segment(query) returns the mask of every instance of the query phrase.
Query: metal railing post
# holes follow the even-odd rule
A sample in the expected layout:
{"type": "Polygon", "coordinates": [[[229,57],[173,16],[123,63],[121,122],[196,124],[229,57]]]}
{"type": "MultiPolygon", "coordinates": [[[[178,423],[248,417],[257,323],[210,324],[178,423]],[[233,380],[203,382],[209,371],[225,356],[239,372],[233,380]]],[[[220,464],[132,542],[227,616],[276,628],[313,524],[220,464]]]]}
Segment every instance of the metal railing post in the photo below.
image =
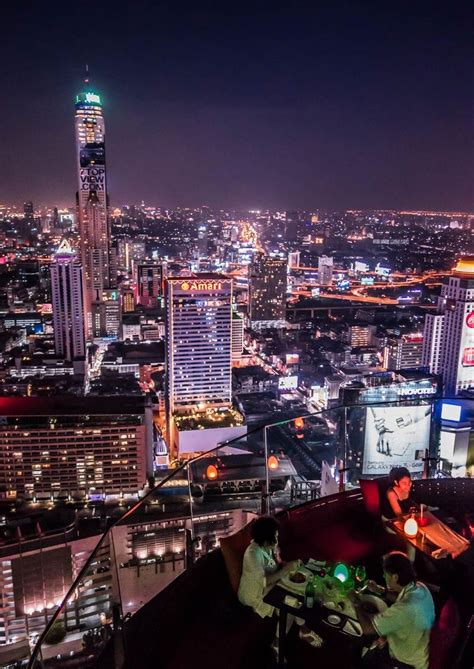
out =
{"type": "Polygon", "coordinates": [[[264,426],[264,454],[265,476],[265,484],[261,502],[261,513],[266,515],[269,511],[269,503],[270,485],[268,465],[268,443],[267,430],[268,426],[264,426]]]}

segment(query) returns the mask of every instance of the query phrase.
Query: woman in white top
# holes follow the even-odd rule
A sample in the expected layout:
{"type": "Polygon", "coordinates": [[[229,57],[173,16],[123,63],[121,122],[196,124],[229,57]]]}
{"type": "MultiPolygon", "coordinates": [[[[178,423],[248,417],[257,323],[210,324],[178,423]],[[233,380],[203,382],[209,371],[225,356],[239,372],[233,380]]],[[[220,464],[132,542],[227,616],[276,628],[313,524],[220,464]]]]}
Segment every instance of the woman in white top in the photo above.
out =
{"type": "MultiPolygon", "coordinates": [[[[252,540],[244,555],[242,574],[239,586],[238,597],[241,603],[252,608],[261,618],[272,617],[275,608],[264,602],[264,597],[274,584],[287,573],[295,570],[300,565],[299,561],[284,563],[280,560],[278,553],[278,537],[279,523],[274,518],[267,516],[261,516],[253,524],[251,530],[252,540]]],[[[307,627],[302,619],[289,615],[287,619],[287,631],[294,621],[300,628],[299,635],[301,639],[318,648],[323,643],[318,635],[307,627]]]]}
{"type": "Polygon", "coordinates": [[[255,521],[251,528],[252,541],[246,550],[244,555],[242,573],[238,593],[239,602],[252,608],[256,613],[262,617],[272,616],[275,608],[264,602],[263,598],[275,583],[285,574],[297,568],[299,562],[282,563],[277,551],[279,523],[272,517],[262,516],[255,521]]]}

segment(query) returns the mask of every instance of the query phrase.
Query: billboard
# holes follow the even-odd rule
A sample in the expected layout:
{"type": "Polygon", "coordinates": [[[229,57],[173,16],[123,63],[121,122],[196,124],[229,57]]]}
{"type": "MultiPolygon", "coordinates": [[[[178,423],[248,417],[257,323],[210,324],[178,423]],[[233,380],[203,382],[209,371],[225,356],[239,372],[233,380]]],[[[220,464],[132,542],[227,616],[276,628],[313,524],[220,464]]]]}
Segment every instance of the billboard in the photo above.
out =
{"type": "Polygon", "coordinates": [[[80,185],[81,191],[105,191],[105,167],[93,166],[88,166],[90,167],[80,169],[80,185]]]}
{"type": "Polygon", "coordinates": [[[287,354],[286,355],[286,365],[298,364],[299,362],[299,354],[291,353],[287,354]]]}
{"type": "Polygon", "coordinates": [[[363,464],[363,474],[378,475],[387,475],[393,467],[400,466],[406,467],[411,473],[422,472],[424,463],[416,457],[416,452],[429,448],[431,413],[431,405],[426,406],[372,407],[366,409],[366,419],[363,464]]]}
{"type": "Polygon", "coordinates": [[[456,391],[474,385],[474,311],[467,309],[463,318],[460,347],[458,358],[456,381],[456,391]]]}
{"type": "Polygon", "coordinates": [[[279,390],[292,390],[297,389],[298,385],[298,376],[286,376],[284,377],[279,377],[278,382],[278,386],[279,390]]]}
{"type": "Polygon", "coordinates": [[[361,285],[373,285],[375,281],[374,277],[362,277],[361,280],[361,285]]]}

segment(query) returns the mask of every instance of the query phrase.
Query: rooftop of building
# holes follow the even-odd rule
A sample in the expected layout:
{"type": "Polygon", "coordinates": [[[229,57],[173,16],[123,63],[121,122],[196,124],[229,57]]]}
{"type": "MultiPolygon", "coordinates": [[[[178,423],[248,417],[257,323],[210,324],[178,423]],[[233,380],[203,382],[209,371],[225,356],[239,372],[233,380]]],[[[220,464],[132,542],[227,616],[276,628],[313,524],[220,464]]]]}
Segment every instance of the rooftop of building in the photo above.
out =
{"type": "Polygon", "coordinates": [[[466,256],[459,259],[453,271],[454,275],[461,276],[474,279],[474,256],[466,256]]]}
{"type": "Polygon", "coordinates": [[[4,416],[29,416],[108,415],[116,416],[123,414],[143,414],[146,402],[145,398],[138,396],[123,396],[119,399],[115,396],[101,396],[99,403],[96,396],[79,397],[72,396],[30,397],[0,397],[0,414],[4,416]]]}
{"type": "Polygon", "coordinates": [[[241,413],[235,409],[230,407],[228,408],[222,407],[220,408],[212,408],[201,411],[197,410],[185,415],[175,415],[174,420],[179,430],[184,431],[221,428],[238,426],[243,424],[244,419],[241,413]]]}

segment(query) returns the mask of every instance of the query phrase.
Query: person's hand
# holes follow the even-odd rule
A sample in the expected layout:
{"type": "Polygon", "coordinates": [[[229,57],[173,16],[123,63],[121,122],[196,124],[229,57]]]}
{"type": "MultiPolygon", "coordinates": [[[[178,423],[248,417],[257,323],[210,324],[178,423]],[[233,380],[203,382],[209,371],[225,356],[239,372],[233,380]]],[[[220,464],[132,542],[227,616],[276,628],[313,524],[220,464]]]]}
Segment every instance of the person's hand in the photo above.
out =
{"type": "Polygon", "coordinates": [[[383,586],[380,586],[375,580],[371,579],[370,579],[366,581],[367,590],[368,590],[373,593],[378,594],[379,594],[384,590],[383,586]]]}
{"type": "Polygon", "coordinates": [[[289,572],[297,570],[301,565],[301,561],[299,560],[294,560],[287,563],[283,566],[283,569],[287,572],[289,572]]]}
{"type": "Polygon", "coordinates": [[[360,600],[358,594],[354,591],[356,590],[350,590],[346,595],[348,600],[353,604],[359,604],[360,602],[360,600]]]}

